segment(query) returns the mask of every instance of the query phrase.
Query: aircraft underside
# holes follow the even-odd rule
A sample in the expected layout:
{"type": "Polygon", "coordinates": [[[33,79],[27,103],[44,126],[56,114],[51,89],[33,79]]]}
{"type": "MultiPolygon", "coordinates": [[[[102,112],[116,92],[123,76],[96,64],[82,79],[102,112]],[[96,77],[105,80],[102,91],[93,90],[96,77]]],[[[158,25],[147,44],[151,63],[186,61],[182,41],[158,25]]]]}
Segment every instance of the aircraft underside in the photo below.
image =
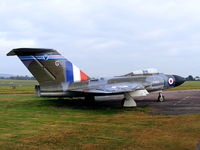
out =
{"type": "MultiPolygon", "coordinates": [[[[147,91],[146,89],[134,91],[133,92],[119,93],[90,93],[74,92],[68,91],[62,92],[44,92],[38,91],[37,87],[36,89],[36,96],[43,97],[59,97],[57,98],[64,97],[84,97],[86,102],[91,103],[93,103],[95,100],[95,96],[105,96],[120,95],[124,95],[124,98],[122,100],[122,106],[125,107],[136,107],[137,105],[134,99],[136,97],[146,96],[148,95],[150,91],[147,91]]],[[[151,92],[159,92],[158,101],[164,101],[164,96],[162,96],[162,92],[160,89],[159,91],[151,90],[151,92]],[[162,98],[161,100],[159,99],[162,98]]]]}

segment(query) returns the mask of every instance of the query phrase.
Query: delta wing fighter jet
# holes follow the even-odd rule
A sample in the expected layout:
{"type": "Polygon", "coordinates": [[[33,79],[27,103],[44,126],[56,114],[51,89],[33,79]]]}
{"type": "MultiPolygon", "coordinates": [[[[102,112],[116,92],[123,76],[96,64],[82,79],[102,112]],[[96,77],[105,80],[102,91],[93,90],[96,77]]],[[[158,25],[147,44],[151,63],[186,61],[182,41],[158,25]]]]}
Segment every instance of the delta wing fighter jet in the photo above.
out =
{"type": "Polygon", "coordinates": [[[158,101],[164,101],[164,97],[162,93],[162,90],[178,86],[185,82],[185,78],[175,75],[168,75],[160,73],[153,69],[149,69],[141,71],[137,71],[121,76],[110,78],[91,79],[89,76],[55,50],[51,49],[29,48],[17,48],[19,49],[14,49],[7,54],[8,56],[17,55],[20,59],[33,75],[39,83],[35,88],[37,96],[56,97],[85,97],[86,102],[91,102],[95,100],[95,96],[114,95],[119,95],[123,94],[124,96],[122,103],[124,107],[132,107],[136,106],[134,99],[134,97],[142,96],[146,96],[151,92],[159,92],[158,101]]]}

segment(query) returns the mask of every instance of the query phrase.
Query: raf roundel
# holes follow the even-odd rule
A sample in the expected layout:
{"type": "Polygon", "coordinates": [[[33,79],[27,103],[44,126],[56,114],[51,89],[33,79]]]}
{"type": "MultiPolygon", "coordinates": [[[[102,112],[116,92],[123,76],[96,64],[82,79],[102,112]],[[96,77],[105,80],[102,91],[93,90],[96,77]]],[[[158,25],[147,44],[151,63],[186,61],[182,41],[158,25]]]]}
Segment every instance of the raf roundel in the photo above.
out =
{"type": "Polygon", "coordinates": [[[170,84],[168,85],[173,85],[174,81],[173,78],[169,78],[168,83],[170,84]]]}

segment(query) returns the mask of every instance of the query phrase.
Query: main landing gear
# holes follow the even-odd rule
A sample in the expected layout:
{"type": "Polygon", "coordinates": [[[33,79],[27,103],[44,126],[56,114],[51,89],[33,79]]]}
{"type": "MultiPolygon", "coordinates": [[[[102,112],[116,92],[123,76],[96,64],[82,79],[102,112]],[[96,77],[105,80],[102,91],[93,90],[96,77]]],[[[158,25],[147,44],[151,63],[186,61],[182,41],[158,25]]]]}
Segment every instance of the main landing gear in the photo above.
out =
{"type": "MultiPolygon", "coordinates": [[[[124,99],[123,99],[121,104],[123,108],[124,107],[136,107],[137,105],[135,101],[131,95],[130,93],[125,93],[124,95],[124,99]]],[[[159,92],[159,96],[158,97],[157,102],[164,102],[165,100],[165,98],[162,92],[159,92]]]]}
{"type": "Polygon", "coordinates": [[[131,93],[125,93],[124,95],[124,99],[122,101],[122,107],[136,107],[137,105],[133,98],[130,94],[131,93]]]}
{"type": "Polygon", "coordinates": [[[160,92],[158,98],[157,102],[164,102],[165,101],[165,97],[163,96],[162,92],[160,92]]]}
{"type": "Polygon", "coordinates": [[[89,106],[90,106],[94,105],[95,101],[95,97],[93,96],[85,96],[85,104],[89,106]]]}

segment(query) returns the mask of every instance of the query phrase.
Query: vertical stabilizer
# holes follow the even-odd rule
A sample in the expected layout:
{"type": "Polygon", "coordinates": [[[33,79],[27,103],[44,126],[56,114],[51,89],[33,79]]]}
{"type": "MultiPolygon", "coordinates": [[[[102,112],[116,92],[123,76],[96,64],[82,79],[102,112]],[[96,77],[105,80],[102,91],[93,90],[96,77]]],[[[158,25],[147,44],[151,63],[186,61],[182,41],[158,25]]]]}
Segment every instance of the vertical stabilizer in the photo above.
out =
{"type": "Polygon", "coordinates": [[[65,58],[59,53],[55,50],[51,49],[29,48],[20,48],[18,49],[14,49],[6,55],[9,55],[7,56],[17,55],[19,58],[29,70],[39,83],[56,82],[54,83],[65,82],[78,82],[88,80],[89,78],[84,72],[65,58]]]}

